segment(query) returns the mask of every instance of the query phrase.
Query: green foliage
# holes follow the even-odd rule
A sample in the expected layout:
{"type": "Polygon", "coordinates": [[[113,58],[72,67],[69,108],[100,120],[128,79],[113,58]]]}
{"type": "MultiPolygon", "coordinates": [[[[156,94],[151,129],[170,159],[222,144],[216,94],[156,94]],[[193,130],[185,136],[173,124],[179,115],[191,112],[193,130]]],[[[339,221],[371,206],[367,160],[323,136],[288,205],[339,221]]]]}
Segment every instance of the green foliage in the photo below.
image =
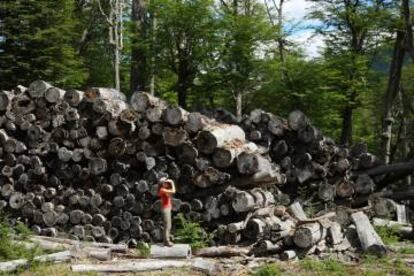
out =
{"type": "Polygon", "coordinates": [[[253,274],[256,276],[281,276],[282,274],[282,272],[280,268],[277,264],[271,263],[272,264],[267,264],[260,266],[256,272],[253,274]]]}
{"type": "Polygon", "coordinates": [[[180,212],[177,217],[178,224],[175,233],[175,240],[181,242],[190,244],[193,249],[202,248],[207,246],[211,242],[213,238],[213,234],[206,233],[199,223],[186,220],[184,216],[180,212]]]}
{"type": "Polygon", "coordinates": [[[310,272],[315,273],[322,276],[324,275],[328,276],[329,275],[339,275],[337,276],[347,275],[346,267],[342,264],[335,260],[327,259],[329,260],[313,260],[309,258],[306,258],[300,261],[300,267],[306,271],[310,272]]]}
{"type": "Polygon", "coordinates": [[[142,242],[138,244],[136,249],[138,253],[139,256],[144,257],[149,257],[150,253],[150,245],[148,243],[142,242]]]}
{"type": "Polygon", "coordinates": [[[362,266],[364,267],[364,271],[363,275],[369,276],[390,275],[395,275],[410,276],[414,275],[414,273],[410,267],[399,257],[394,258],[386,257],[379,258],[371,255],[366,255],[363,257],[362,266]]]}
{"type": "Polygon", "coordinates": [[[389,226],[375,226],[375,229],[379,236],[380,236],[384,243],[388,245],[397,243],[399,240],[398,232],[399,226],[395,225],[397,226],[387,227],[389,226]]]}
{"type": "Polygon", "coordinates": [[[79,58],[73,45],[76,36],[75,31],[76,22],[74,12],[74,1],[68,0],[58,0],[54,1],[40,0],[14,1],[6,0],[1,2],[0,17],[2,18],[0,32],[0,75],[0,87],[9,88],[19,84],[27,84],[36,79],[44,79],[64,87],[76,87],[83,83],[86,76],[79,58]]]}
{"type": "Polygon", "coordinates": [[[12,260],[21,258],[25,258],[32,261],[35,256],[40,254],[43,252],[37,247],[29,249],[25,246],[21,244],[16,242],[16,240],[23,239],[29,234],[29,230],[23,224],[19,223],[13,229],[8,223],[3,220],[0,224],[0,260],[3,261],[12,260]]]}
{"type": "Polygon", "coordinates": [[[412,247],[409,246],[400,248],[398,251],[398,253],[403,254],[414,254],[414,245],[410,246],[412,247]]]}

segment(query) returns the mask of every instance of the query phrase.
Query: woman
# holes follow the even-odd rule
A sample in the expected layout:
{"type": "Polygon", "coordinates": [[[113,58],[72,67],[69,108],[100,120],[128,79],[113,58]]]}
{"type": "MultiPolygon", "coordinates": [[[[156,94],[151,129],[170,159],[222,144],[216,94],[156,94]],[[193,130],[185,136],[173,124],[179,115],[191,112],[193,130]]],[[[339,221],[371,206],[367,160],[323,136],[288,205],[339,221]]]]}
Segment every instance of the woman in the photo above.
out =
{"type": "Polygon", "coordinates": [[[164,177],[159,180],[160,186],[159,195],[161,199],[161,210],[163,217],[164,226],[163,237],[164,245],[168,246],[172,246],[173,244],[170,240],[170,233],[172,224],[171,213],[172,204],[171,199],[172,195],[176,192],[175,186],[174,181],[165,177],[164,177]]]}

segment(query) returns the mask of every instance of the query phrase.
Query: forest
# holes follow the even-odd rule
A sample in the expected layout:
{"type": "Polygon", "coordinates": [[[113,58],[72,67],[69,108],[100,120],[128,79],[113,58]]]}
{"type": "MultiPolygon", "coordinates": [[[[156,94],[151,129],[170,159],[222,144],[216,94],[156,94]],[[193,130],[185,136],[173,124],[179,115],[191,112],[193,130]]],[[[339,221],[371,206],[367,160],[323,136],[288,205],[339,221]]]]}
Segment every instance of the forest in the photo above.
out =
{"type": "Polygon", "coordinates": [[[367,143],[370,151],[382,157],[386,163],[410,158],[413,138],[413,104],[414,88],[412,83],[414,54],[412,27],[412,3],[407,0],[396,1],[384,0],[309,0],[311,7],[307,11],[306,20],[319,23],[308,26],[286,19],[285,8],[289,0],[57,0],[3,0],[0,4],[0,88],[9,90],[19,84],[27,85],[37,79],[43,79],[65,89],[76,88],[81,89],[92,86],[114,87],[128,96],[138,90],[146,91],[189,110],[200,111],[224,108],[239,118],[257,108],[285,116],[294,110],[301,110],[309,116],[314,124],[340,144],[351,145],[361,141],[367,143]],[[322,37],[324,46],[316,57],[306,55],[305,46],[294,41],[291,36],[299,28],[311,28],[314,34],[322,37]]]}

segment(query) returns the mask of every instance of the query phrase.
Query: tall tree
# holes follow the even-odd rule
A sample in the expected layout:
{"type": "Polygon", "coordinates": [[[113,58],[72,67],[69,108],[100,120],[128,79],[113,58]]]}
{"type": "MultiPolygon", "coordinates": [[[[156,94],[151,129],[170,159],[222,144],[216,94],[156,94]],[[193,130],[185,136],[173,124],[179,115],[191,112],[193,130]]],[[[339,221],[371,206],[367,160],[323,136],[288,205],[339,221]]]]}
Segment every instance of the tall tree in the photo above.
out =
{"type": "Polygon", "coordinates": [[[148,82],[148,66],[148,49],[146,41],[150,32],[149,28],[150,22],[149,14],[147,4],[145,0],[132,0],[131,19],[132,26],[132,30],[131,61],[130,84],[130,91],[143,90],[147,88],[148,82]]]}
{"type": "Polygon", "coordinates": [[[79,58],[76,54],[76,50],[74,46],[78,36],[75,32],[77,22],[73,13],[75,6],[73,0],[58,0],[54,1],[42,0],[15,1],[5,0],[0,2],[0,87],[9,88],[19,84],[27,84],[35,79],[45,79],[63,87],[76,87],[83,83],[86,77],[85,71],[79,58]]]}
{"type": "Polygon", "coordinates": [[[162,70],[172,72],[176,80],[172,90],[176,91],[179,105],[185,108],[187,107],[188,94],[194,86],[194,81],[200,72],[200,65],[209,57],[209,53],[215,49],[211,46],[214,40],[215,32],[215,21],[213,17],[213,1],[209,0],[154,0],[151,4],[151,14],[157,14],[157,32],[153,47],[157,55],[157,66],[158,73],[166,73],[162,70]]]}
{"type": "Polygon", "coordinates": [[[385,163],[390,163],[391,157],[392,125],[393,127],[394,117],[392,113],[392,109],[394,105],[394,102],[398,94],[401,93],[401,86],[400,88],[403,65],[406,53],[410,54],[414,62],[414,56],[412,56],[413,47],[412,20],[410,13],[410,6],[408,0],[401,0],[400,16],[397,20],[396,29],[395,28],[396,37],[394,43],[393,53],[389,71],[388,83],[384,99],[383,124],[383,145],[384,159],[385,163]]]}
{"type": "Polygon", "coordinates": [[[114,77],[115,88],[119,91],[121,90],[121,79],[120,72],[121,58],[123,47],[123,35],[124,31],[123,29],[125,1],[123,0],[107,0],[105,3],[106,7],[102,4],[103,0],[97,0],[98,6],[100,11],[102,15],[105,19],[108,27],[108,39],[109,43],[113,48],[113,55],[114,77]]]}
{"type": "Polygon", "coordinates": [[[256,91],[260,86],[264,64],[263,60],[266,55],[266,49],[272,40],[272,32],[271,27],[266,17],[264,5],[255,0],[230,0],[232,1],[221,0],[221,5],[223,36],[224,46],[222,49],[220,58],[222,64],[221,69],[223,85],[229,89],[231,94],[235,100],[235,108],[237,117],[241,118],[243,110],[243,100],[248,94],[256,91]]]}
{"type": "Polygon", "coordinates": [[[352,143],[353,129],[353,114],[355,109],[360,105],[359,96],[370,88],[367,82],[371,62],[376,52],[376,48],[383,39],[384,29],[387,25],[385,20],[384,7],[387,4],[383,1],[335,0],[311,0],[315,4],[311,13],[311,18],[317,19],[322,21],[322,27],[318,30],[325,36],[326,46],[325,58],[332,61],[333,69],[341,76],[338,83],[338,78],[332,83],[344,92],[344,101],[342,111],[342,130],[340,141],[343,144],[348,145],[352,143]]]}

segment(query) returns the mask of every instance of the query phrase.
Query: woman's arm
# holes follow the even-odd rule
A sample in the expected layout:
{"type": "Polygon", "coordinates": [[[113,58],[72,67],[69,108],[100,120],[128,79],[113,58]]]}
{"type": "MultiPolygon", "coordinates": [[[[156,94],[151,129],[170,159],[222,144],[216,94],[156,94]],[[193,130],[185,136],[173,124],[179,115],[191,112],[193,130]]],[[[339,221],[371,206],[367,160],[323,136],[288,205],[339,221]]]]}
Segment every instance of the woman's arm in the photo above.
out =
{"type": "Polygon", "coordinates": [[[171,188],[169,189],[165,188],[161,188],[162,191],[166,193],[173,194],[177,193],[176,192],[176,190],[174,182],[171,180],[169,181],[167,181],[171,184],[171,188]]]}

